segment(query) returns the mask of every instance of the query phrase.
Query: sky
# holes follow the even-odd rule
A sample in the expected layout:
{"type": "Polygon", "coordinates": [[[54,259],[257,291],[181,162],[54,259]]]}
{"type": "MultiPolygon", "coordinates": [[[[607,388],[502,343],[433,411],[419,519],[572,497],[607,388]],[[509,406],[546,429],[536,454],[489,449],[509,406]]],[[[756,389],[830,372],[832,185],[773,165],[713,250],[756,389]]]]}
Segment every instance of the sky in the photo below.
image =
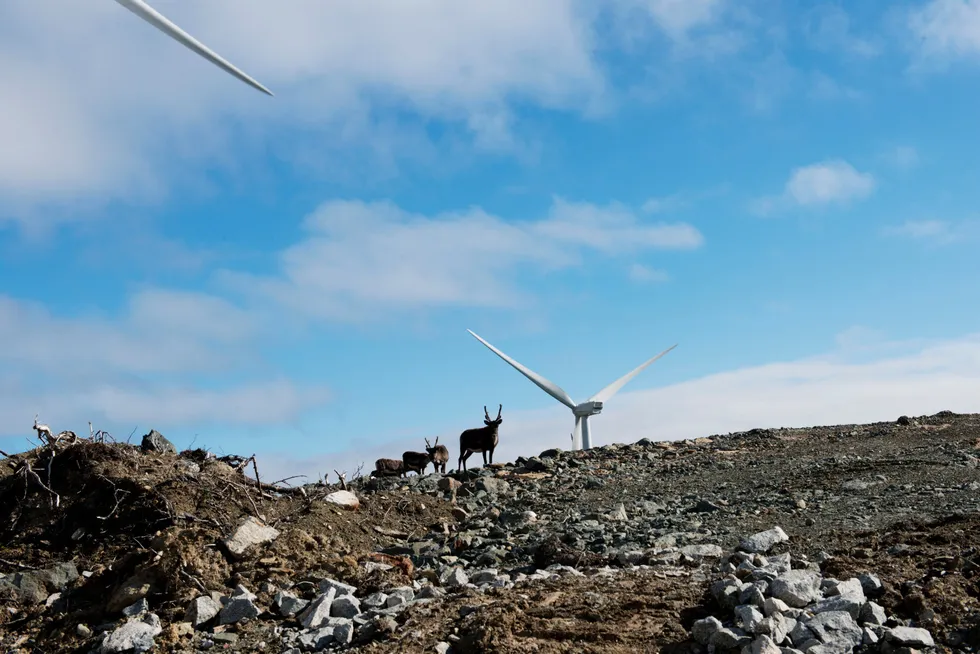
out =
{"type": "Polygon", "coordinates": [[[886,420],[944,410],[980,412],[980,182],[976,109],[980,100],[980,0],[861,3],[746,0],[571,0],[383,3],[376,0],[153,0],[152,6],[274,91],[266,97],[169,39],[111,0],[10,0],[0,4],[0,427],[0,450],[27,449],[35,413],[55,430],[104,429],[121,441],[158,429],[178,446],[257,456],[265,479],[349,470],[441,437],[456,462],[458,435],[503,404],[498,462],[570,445],[573,415],[467,334],[475,332],[582,401],[654,354],[678,344],[611,399],[591,422],[594,444],[694,437],[752,428],[886,420]]]}

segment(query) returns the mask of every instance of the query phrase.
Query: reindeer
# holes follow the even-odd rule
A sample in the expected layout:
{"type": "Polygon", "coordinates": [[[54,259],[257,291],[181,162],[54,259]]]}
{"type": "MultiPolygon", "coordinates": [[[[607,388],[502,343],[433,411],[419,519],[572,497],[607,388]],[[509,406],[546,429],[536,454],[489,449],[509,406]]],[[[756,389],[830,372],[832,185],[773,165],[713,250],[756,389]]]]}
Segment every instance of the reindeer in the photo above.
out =
{"type": "Polygon", "coordinates": [[[425,469],[432,460],[430,452],[423,452],[405,451],[402,456],[405,474],[411,471],[416,472],[420,477],[425,469]]]}
{"type": "Polygon", "coordinates": [[[448,449],[443,445],[439,445],[439,437],[437,436],[434,445],[430,445],[429,440],[425,438],[426,446],[426,451],[428,452],[430,459],[434,466],[434,471],[439,472],[441,466],[441,474],[445,474],[446,470],[446,466],[449,459],[448,449]]]}
{"type": "Polygon", "coordinates": [[[466,471],[465,462],[473,452],[482,452],[485,467],[488,463],[487,456],[489,452],[489,463],[492,464],[493,452],[499,441],[498,429],[501,422],[502,405],[499,405],[496,419],[491,419],[485,405],[485,426],[481,428],[467,429],[460,434],[460,453],[457,470],[466,471]]]}
{"type": "Polygon", "coordinates": [[[371,473],[371,477],[405,476],[405,471],[403,461],[395,459],[382,458],[375,461],[375,469],[371,473]]]}
{"type": "Polygon", "coordinates": [[[39,414],[35,414],[33,429],[37,432],[38,439],[43,442],[47,442],[49,443],[55,440],[55,438],[49,426],[42,423],[38,423],[39,414]],[[44,438],[41,438],[43,434],[44,438]]]}

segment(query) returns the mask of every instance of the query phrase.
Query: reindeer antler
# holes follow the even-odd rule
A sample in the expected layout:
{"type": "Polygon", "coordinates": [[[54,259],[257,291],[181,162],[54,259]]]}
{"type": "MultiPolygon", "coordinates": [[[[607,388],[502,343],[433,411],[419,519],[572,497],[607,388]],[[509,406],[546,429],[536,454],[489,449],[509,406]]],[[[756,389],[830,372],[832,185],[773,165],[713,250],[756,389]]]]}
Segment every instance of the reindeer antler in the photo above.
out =
{"type": "Polygon", "coordinates": [[[501,403],[498,407],[498,414],[496,419],[500,420],[502,412],[502,405],[501,403]]]}
{"type": "Polygon", "coordinates": [[[490,418],[490,417],[486,406],[484,406],[486,420],[487,419],[489,422],[490,418]]]}
{"type": "Polygon", "coordinates": [[[424,438],[426,445],[427,448],[431,448],[432,446],[430,443],[428,438],[424,438]]]}

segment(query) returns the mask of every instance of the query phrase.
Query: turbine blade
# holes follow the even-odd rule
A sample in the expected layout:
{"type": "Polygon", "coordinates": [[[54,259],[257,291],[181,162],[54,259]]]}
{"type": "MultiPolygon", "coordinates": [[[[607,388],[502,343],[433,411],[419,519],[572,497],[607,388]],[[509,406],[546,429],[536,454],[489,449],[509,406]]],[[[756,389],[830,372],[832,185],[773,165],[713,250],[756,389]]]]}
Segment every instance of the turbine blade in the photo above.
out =
{"type": "Polygon", "coordinates": [[[645,362],[635,369],[601,390],[590,398],[588,401],[595,401],[604,402],[610,399],[626,384],[630,381],[649,365],[666,354],[677,346],[676,344],[645,362]]]}
{"type": "Polygon", "coordinates": [[[555,384],[519,363],[502,352],[476,334],[471,330],[466,330],[472,335],[501,358],[520,372],[540,388],[560,402],[571,409],[575,409],[575,404],[565,391],[555,384]]]}
{"type": "Polygon", "coordinates": [[[175,40],[244,82],[268,95],[273,96],[272,92],[260,83],[226,60],[165,17],[150,6],[143,0],[115,0],[121,5],[175,40]]]}

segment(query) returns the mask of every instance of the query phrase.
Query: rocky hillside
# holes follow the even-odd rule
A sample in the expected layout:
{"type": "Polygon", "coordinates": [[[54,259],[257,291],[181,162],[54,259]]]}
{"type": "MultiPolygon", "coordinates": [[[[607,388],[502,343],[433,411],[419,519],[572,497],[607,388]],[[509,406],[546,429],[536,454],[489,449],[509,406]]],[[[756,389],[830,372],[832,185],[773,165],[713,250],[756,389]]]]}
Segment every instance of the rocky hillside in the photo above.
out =
{"type": "Polygon", "coordinates": [[[148,435],[141,447],[76,438],[0,460],[0,640],[5,652],[193,652],[211,649],[273,653],[336,650],[371,652],[746,652],[750,654],[827,654],[842,652],[978,651],[980,641],[980,415],[943,414],[867,425],[762,430],[677,442],[641,442],[577,452],[545,451],[538,456],[458,474],[353,480],[345,486],[258,483],[243,473],[252,462],[197,450],[178,453],[158,434],[148,435]]]}

